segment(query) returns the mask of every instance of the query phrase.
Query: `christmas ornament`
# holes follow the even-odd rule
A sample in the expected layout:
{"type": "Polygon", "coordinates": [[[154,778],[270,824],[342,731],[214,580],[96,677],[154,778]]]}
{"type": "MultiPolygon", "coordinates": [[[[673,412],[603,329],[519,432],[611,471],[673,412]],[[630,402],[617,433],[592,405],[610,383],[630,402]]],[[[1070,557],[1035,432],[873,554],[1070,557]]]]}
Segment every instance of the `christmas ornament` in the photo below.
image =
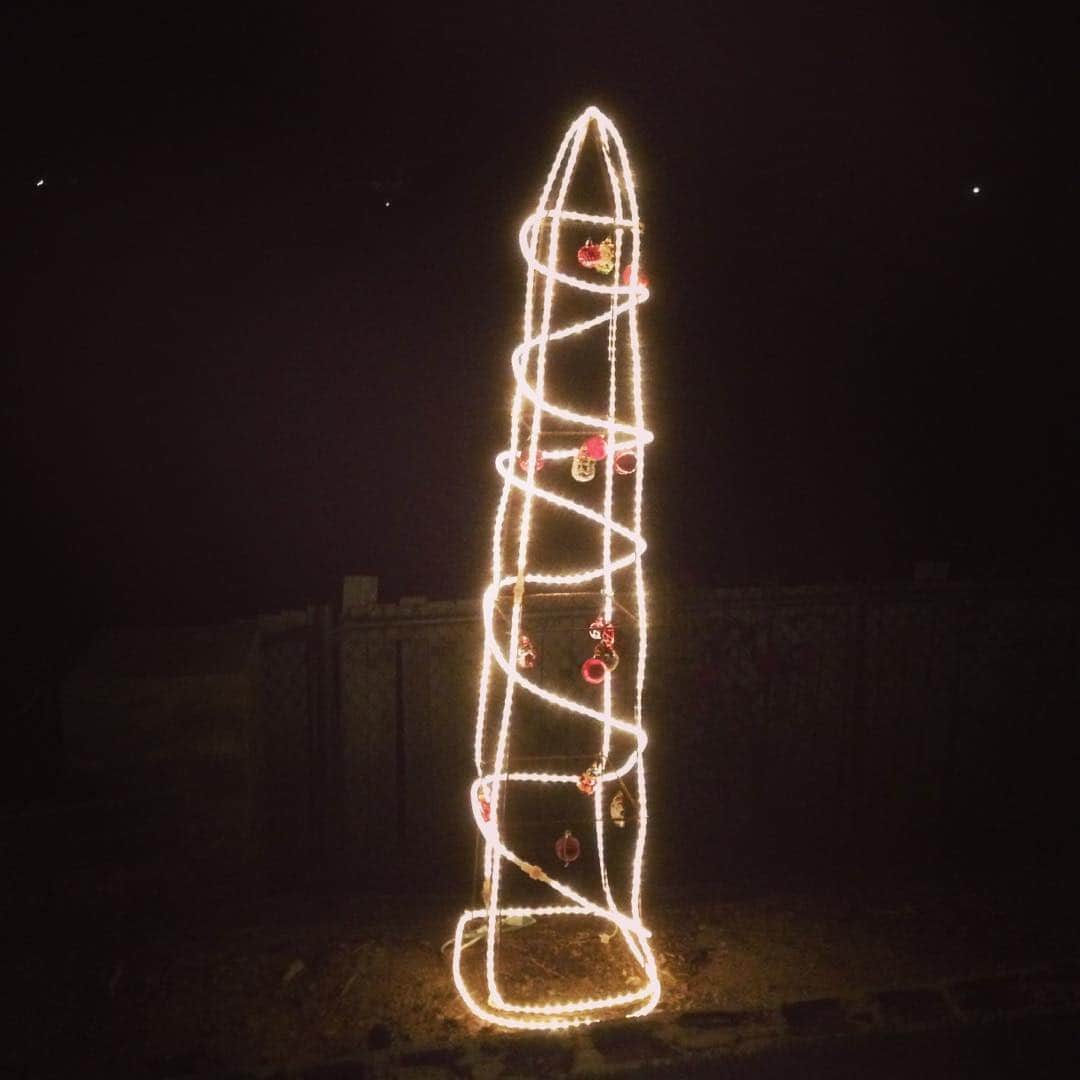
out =
{"type": "Polygon", "coordinates": [[[578,789],[584,794],[591,796],[595,791],[596,784],[603,771],[600,762],[594,762],[591,766],[582,773],[578,780],[577,785],[578,789]]]}
{"type": "Polygon", "coordinates": [[[608,669],[603,660],[595,656],[586,660],[583,664],[581,670],[582,675],[586,682],[594,685],[602,683],[608,669]]]}
{"type": "Polygon", "coordinates": [[[595,462],[586,455],[580,452],[573,459],[571,469],[571,475],[576,481],[583,482],[591,481],[595,475],[595,462]]]}
{"type": "Polygon", "coordinates": [[[535,667],[538,659],[538,654],[536,649],[528,635],[523,633],[519,636],[517,656],[517,663],[519,668],[526,670],[531,669],[535,667]]]}
{"type": "Polygon", "coordinates": [[[578,250],[577,257],[578,261],[583,267],[594,270],[601,274],[610,274],[614,268],[615,247],[613,242],[609,236],[599,243],[592,243],[591,239],[578,250]]]}
{"type": "MultiPolygon", "coordinates": [[[[534,472],[539,473],[544,467],[545,462],[542,452],[538,450],[536,456],[534,472]]],[[[518,463],[523,472],[527,472],[528,468],[528,456],[527,452],[522,452],[518,459],[518,463]]]]}
{"type": "Polygon", "coordinates": [[[603,616],[599,616],[587,627],[590,638],[600,642],[605,649],[611,649],[615,642],[615,628],[613,624],[604,620],[603,616]]]}
{"type": "MultiPolygon", "coordinates": [[[[627,287],[631,282],[631,265],[627,264],[623,269],[621,275],[621,284],[627,287]]],[[[648,278],[643,271],[639,269],[638,280],[638,284],[647,288],[650,283],[648,278]]]]}
{"type": "Polygon", "coordinates": [[[603,436],[597,435],[593,435],[586,439],[579,452],[579,455],[584,456],[595,462],[603,460],[606,456],[607,452],[607,444],[603,436]]]}
{"type": "Polygon", "coordinates": [[[478,791],[477,796],[480,807],[482,819],[486,822],[490,821],[491,808],[490,801],[490,794],[489,790],[486,786],[482,786],[478,791]]]}
{"type": "Polygon", "coordinates": [[[577,839],[568,828],[557,841],[555,847],[556,857],[567,867],[580,856],[581,846],[577,839]]]}
{"type": "Polygon", "coordinates": [[[612,797],[609,807],[609,812],[614,825],[621,828],[625,826],[626,822],[625,799],[622,791],[617,791],[612,797]]]}
{"type": "Polygon", "coordinates": [[[615,626],[599,615],[588,627],[589,636],[596,642],[593,656],[584,662],[581,670],[583,678],[591,684],[603,683],[604,675],[615,671],[619,661],[618,654],[614,651],[615,626]]]}
{"type": "Polygon", "coordinates": [[[631,474],[635,471],[637,464],[637,456],[635,452],[631,450],[625,450],[616,454],[614,461],[614,468],[616,472],[621,475],[627,475],[631,474]]]}

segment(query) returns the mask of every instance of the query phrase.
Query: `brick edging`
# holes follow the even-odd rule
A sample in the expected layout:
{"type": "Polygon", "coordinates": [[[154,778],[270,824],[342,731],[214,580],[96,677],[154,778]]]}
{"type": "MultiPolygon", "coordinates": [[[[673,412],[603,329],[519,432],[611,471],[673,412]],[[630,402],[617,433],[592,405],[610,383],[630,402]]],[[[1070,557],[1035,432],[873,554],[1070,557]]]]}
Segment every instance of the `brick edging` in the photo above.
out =
{"type": "Polygon", "coordinates": [[[669,1067],[686,1058],[726,1052],[746,1053],[783,1041],[832,1038],[873,1033],[895,1033],[981,1024],[1029,1014],[1080,1012],[1080,960],[990,976],[958,978],[938,983],[789,1002],[773,1009],[742,1010],[688,1010],[677,1015],[621,1021],[585,1028],[567,1040],[542,1035],[486,1036],[469,1043],[393,1056],[394,1074],[405,1080],[414,1067],[446,1069],[446,1075],[551,1075],[616,1073],[645,1066],[669,1067]]]}
{"type": "Polygon", "coordinates": [[[986,976],[973,976],[908,987],[865,991],[856,994],[792,1001],[775,1008],[748,1010],[693,1010],[635,1020],[621,1020],[585,1028],[564,1037],[530,1033],[512,1034],[486,1033],[472,1039],[402,1051],[393,1049],[344,1060],[243,1074],[252,1078],[297,1077],[309,1080],[332,1076],[391,1077],[407,1080],[411,1077],[598,1076],[648,1068],[667,1069],[715,1055],[746,1054],[777,1045],[872,1034],[892,1034],[973,1026],[1028,1016],[1080,1013],[1080,961],[1070,960],[1047,966],[986,976]]]}

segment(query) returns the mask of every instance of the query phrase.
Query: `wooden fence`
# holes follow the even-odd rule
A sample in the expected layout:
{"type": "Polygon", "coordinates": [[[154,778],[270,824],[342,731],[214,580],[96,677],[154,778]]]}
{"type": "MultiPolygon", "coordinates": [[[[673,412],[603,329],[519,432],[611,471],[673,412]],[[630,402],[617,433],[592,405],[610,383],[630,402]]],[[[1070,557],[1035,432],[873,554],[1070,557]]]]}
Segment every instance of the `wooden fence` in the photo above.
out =
{"type": "MultiPolygon", "coordinates": [[[[1080,713],[1077,587],[913,583],[892,586],[732,589],[654,597],[646,694],[650,796],[649,862],[672,873],[717,876],[745,860],[778,868],[970,856],[988,859],[1050,853],[1070,835],[1071,729],[1080,713]]],[[[461,602],[365,606],[332,618],[329,608],[313,608],[291,625],[267,625],[262,633],[256,745],[261,848],[269,863],[378,882],[406,875],[435,887],[447,872],[455,886],[471,880],[476,836],[467,806],[481,633],[478,606],[461,602]]],[[[587,653],[588,611],[561,607],[532,624],[550,679],[574,670],[587,653]]],[[[549,745],[566,735],[549,720],[537,720],[536,739],[549,745]]]]}

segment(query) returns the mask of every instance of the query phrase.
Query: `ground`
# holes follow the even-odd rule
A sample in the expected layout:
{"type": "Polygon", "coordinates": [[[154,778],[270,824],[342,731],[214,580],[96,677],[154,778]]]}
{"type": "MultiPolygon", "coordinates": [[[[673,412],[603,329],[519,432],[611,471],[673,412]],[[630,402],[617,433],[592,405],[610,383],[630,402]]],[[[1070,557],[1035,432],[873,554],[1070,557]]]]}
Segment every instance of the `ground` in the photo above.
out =
{"type": "MultiPolygon", "coordinates": [[[[451,936],[462,897],[338,892],[311,896],[285,895],[240,904],[235,898],[165,920],[131,914],[59,919],[42,938],[25,937],[9,951],[24,1007],[0,1063],[16,1073],[70,1075],[71,1067],[117,1075],[171,1076],[309,1064],[381,1051],[459,1042],[471,1036],[502,1037],[472,1019],[454,991],[443,943],[451,936]]],[[[1080,957],[1080,935],[1059,893],[912,880],[880,879],[839,885],[717,886],[686,897],[665,892],[649,896],[646,910],[663,981],[660,1017],[707,1009],[737,1011],[778,1008],[786,1003],[986,976],[1080,957]]],[[[566,997],[594,995],[598,983],[614,988],[632,973],[616,942],[601,943],[598,923],[567,920],[575,925],[537,925],[505,935],[503,962],[509,985],[523,994],[542,993],[555,982],[566,997]]]]}

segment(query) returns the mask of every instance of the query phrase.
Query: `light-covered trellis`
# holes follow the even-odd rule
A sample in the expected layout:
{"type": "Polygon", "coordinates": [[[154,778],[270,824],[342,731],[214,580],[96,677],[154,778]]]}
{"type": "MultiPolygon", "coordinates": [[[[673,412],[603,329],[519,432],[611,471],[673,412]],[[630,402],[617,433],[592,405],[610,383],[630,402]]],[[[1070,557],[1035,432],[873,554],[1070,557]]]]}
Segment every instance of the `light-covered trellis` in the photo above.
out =
{"type": "Polygon", "coordinates": [[[656,964],[642,915],[642,880],[647,817],[642,710],[648,627],[642,558],[647,547],[642,532],[644,452],[653,435],[645,427],[638,307],[649,295],[641,270],[641,220],[628,156],[620,134],[607,116],[591,106],[567,129],[535,209],[520,228],[519,243],[527,268],[522,340],[511,356],[514,384],[508,447],[495,460],[502,483],[493,532],[492,577],[482,599],[485,636],[475,736],[476,778],[470,788],[470,807],[483,840],[483,907],[462,913],[454,939],[453,969],[456,986],[471,1011],[484,1020],[511,1028],[560,1029],[621,1015],[643,1016],[655,1007],[660,993],[656,964]],[[581,915],[601,920],[624,941],[639,975],[625,991],[573,1000],[510,1001],[501,993],[499,977],[499,931],[511,923],[581,915]],[[516,785],[572,785],[592,807],[592,836],[581,841],[566,829],[546,851],[514,851],[508,844],[505,814],[509,790],[516,785]],[[570,592],[596,607],[583,642],[591,649],[575,678],[579,691],[553,690],[540,675],[529,623],[530,606],[570,592]],[[533,772],[514,769],[510,729],[527,694],[535,707],[565,717],[566,725],[589,725],[595,732],[595,762],[582,772],[533,772]],[[538,565],[534,550],[539,517],[551,511],[575,515],[592,528],[596,555],[581,552],[581,568],[538,565]],[[572,340],[576,364],[606,365],[606,406],[587,413],[574,399],[560,404],[545,395],[546,378],[572,340]],[[586,212],[566,206],[576,167],[589,138],[596,138],[609,204],[605,212],[586,212]],[[628,880],[621,889],[612,881],[605,856],[605,831],[616,827],[628,841],[627,826],[633,829],[628,880]],[[561,878],[555,863],[569,864],[592,842],[598,874],[595,899],[561,878]],[[519,873],[559,894],[559,904],[506,904],[508,875],[519,873]],[[463,949],[475,943],[485,945],[484,992],[469,987],[462,965],[463,949]],[[557,294],[578,293],[565,324],[556,325],[557,294]],[[565,257],[568,241],[577,261],[565,257]]]}

